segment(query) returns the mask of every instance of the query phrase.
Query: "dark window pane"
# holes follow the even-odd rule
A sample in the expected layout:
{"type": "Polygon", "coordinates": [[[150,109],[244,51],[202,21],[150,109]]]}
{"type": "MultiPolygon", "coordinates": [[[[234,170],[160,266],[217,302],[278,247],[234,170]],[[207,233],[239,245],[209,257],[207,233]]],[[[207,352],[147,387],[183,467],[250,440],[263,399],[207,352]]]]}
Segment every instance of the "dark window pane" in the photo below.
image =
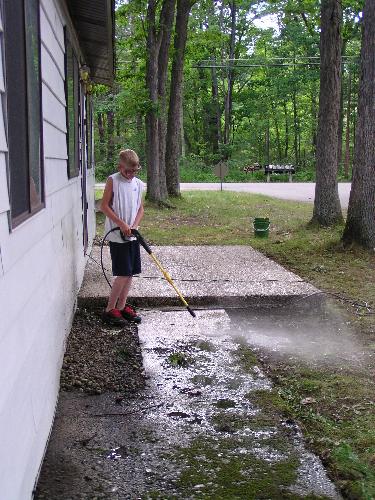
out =
{"type": "Polygon", "coordinates": [[[8,147],[8,158],[10,186],[11,213],[13,226],[17,224],[35,210],[41,206],[43,199],[43,177],[41,143],[41,129],[42,125],[41,106],[40,49],[39,6],[39,0],[13,0],[4,2],[4,21],[7,117],[8,147]]]}
{"type": "Polygon", "coordinates": [[[41,152],[41,101],[40,60],[39,37],[39,0],[27,0],[25,3],[25,13],[26,57],[28,112],[29,138],[29,162],[30,184],[30,194],[31,210],[42,202],[42,175],[41,152]]]}
{"type": "Polygon", "coordinates": [[[5,24],[4,29],[5,47],[7,94],[8,147],[9,151],[8,159],[10,178],[10,198],[12,219],[16,218],[30,210],[28,156],[27,151],[28,145],[26,87],[25,47],[24,26],[24,11],[23,0],[4,1],[5,24]]]}
{"type": "Polygon", "coordinates": [[[75,150],[75,154],[76,176],[79,172],[80,158],[79,152],[80,136],[80,125],[81,127],[80,118],[80,85],[79,70],[78,61],[73,50],[73,58],[74,80],[74,105],[75,127],[75,143],[76,147],[75,150]]]}
{"type": "Polygon", "coordinates": [[[67,132],[68,155],[68,174],[69,178],[77,176],[79,171],[79,152],[78,148],[79,144],[79,139],[78,135],[79,131],[78,126],[78,88],[79,82],[78,67],[78,63],[71,44],[66,37],[66,102],[67,124],[68,134],[67,132]]]}

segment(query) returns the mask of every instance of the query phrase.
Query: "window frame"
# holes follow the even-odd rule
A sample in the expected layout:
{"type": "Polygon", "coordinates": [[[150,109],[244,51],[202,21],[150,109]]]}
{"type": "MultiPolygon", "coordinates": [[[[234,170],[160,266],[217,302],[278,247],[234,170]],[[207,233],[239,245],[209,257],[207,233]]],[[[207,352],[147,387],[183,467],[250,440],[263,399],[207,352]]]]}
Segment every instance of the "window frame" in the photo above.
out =
{"type": "Polygon", "coordinates": [[[80,89],[79,66],[79,59],[75,50],[74,45],[70,39],[67,27],[65,25],[64,32],[64,44],[65,48],[64,61],[64,68],[65,84],[64,82],[65,96],[66,130],[67,160],[67,173],[68,179],[72,179],[78,177],[80,173],[80,167],[81,163],[80,154],[80,89]],[[72,77],[72,87],[73,91],[71,97],[73,98],[74,126],[73,132],[74,138],[74,151],[71,155],[71,144],[70,144],[72,133],[70,122],[70,113],[69,104],[70,100],[69,93],[70,92],[69,85],[69,77],[72,77]],[[69,73],[69,57],[71,53],[72,74],[69,73]]]}
{"type": "Polygon", "coordinates": [[[44,163],[43,132],[42,87],[41,54],[41,37],[40,2],[37,1],[36,24],[38,51],[38,66],[37,71],[39,104],[38,108],[39,116],[39,125],[37,141],[39,145],[39,186],[38,201],[32,204],[33,196],[31,178],[30,141],[30,135],[35,133],[35,127],[31,127],[29,107],[28,83],[30,82],[28,59],[28,48],[26,30],[26,0],[21,0],[17,7],[22,9],[22,18],[15,21],[23,27],[22,41],[15,49],[8,38],[7,30],[11,30],[12,26],[9,21],[3,0],[1,6],[4,25],[3,36],[3,59],[5,90],[3,102],[4,118],[8,150],[6,154],[7,160],[9,201],[10,201],[9,220],[10,231],[40,211],[45,208],[45,186],[44,163]],[[26,196],[25,209],[17,215],[13,215],[14,207],[13,200],[19,195],[12,180],[12,150],[17,149],[21,146],[13,140],[14,135],[18,133],[16,129],[10,131],[9,117],[11,108],[15,100],[14,96],[10,99],[9,87],[12,83],[11,78],[10,61],[15,52],[22,55],[22,71],[24,95],[18,96],[22,104],[22,109],[18,108],[22,113],[26,123],[24,131],[25,135],[21,153],[25,159],[23,170],[24,178],[23,185],[26,196]]]}
{"type": "Polygon", "coordinates": [[[93,121],[93,100],[91,94],[87,93],[85,97],[86,97],[85,103],[86,113],[86,140],[87,168],[89,169],[93,168],[94,164],[94,147],[93,142],[94,138],[93,121]]]}

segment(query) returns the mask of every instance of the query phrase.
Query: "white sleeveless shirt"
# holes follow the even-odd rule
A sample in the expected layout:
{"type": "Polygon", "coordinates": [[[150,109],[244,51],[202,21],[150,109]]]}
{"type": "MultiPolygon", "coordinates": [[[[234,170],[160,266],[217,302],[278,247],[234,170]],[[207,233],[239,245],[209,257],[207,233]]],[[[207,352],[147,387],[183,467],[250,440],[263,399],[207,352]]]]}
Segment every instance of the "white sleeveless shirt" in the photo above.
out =
{"type": "MultiPolygon", "coordinates": [[[[120,172],[118,172],[110,176],[113,184],[113,197],[111,203],[111,208],[124,222],[130,226],[132,226],[142,202],[142,195],[145,185],[140,179],[134,177],[130,180],[125,179],[120,172]]],[[[113,231],[107,236],[107,240],[110,241],[120,243],[125,243],[121,237],[119,231],[113,231]]],[[[105,224],[105,233],[117,226],[110,218],[106,217],[105,224]]],[[[130,241],[136,239],[133,237],[127,237],[126,239],[130,241]]]]}

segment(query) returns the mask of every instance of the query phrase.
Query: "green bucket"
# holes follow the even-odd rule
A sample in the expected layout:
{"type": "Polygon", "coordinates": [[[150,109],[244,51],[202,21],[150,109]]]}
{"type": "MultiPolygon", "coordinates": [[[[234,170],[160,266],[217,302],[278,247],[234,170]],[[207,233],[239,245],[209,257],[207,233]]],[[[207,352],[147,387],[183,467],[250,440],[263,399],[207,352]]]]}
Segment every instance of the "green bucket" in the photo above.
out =
{"type": "Polygon", "coordinates": [[[262,218],[258,217],[260,218],[254,218],[253,222],[254,230],[254,235],[257,237],[263,238],[267,238],[269,236],[269,232],[270,224],[269,218],[262,218]]]}

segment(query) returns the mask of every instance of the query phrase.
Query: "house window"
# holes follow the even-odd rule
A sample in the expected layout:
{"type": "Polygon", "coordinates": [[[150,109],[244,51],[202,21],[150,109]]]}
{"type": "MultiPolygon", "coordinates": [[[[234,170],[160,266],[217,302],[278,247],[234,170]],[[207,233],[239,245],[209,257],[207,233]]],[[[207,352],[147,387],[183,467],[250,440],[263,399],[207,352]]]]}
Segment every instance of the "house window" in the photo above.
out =
{"type": "Polygon", "coordinates": [[[67,132],[68,166],[68,177],[70,178],[78,176],[79,172],[79,72],[78,61],[71,42],[65,33],[65,74],[66,110],[67,132]]]}
{"type": "Polygon", "coordinates": [[[44,207],[43,155],[42,150],[42,120],[41,89],[39,0],[14,0],[4,2],[4,14],[5,24],[4,28],[7,114],[8,152],[10,202],[12,227],[14,227],[39,210],[44,207]]]}

